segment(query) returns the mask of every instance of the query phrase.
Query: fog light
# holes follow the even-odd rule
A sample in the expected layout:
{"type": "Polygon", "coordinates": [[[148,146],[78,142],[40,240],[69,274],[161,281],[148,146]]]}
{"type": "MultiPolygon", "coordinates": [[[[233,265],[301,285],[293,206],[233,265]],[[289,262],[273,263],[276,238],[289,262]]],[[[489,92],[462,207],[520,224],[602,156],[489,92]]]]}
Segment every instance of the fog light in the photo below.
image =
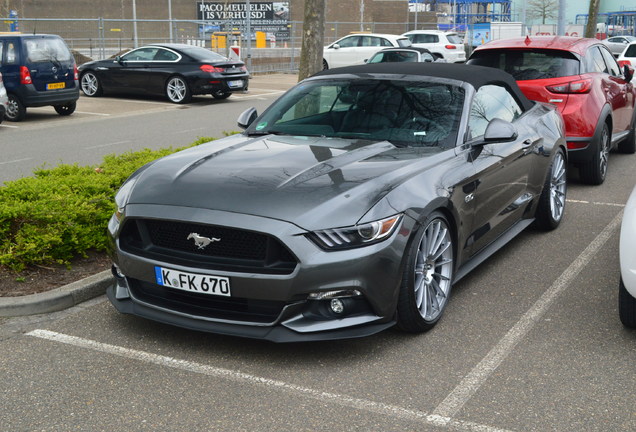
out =
{"type": "Polygon", "coordinates": [[[337,314],[342,314],[344,311],[344,305],[343,301],[338,298],[335,298],[330,301],[330,305],[332,312],[336,313],[337,314]]]}

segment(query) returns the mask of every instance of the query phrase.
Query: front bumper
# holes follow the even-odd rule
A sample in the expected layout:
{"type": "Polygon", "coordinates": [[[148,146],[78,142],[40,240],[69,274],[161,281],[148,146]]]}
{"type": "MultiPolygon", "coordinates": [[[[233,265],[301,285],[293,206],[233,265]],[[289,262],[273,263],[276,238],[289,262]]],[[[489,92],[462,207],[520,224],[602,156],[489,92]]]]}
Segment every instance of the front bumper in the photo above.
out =
{"type": "Polygon", "coordinates": [[[282,342],[340,339],[372,335],[395,324],[395,312],[402,271],[402,256],[407,244],[413,221],[405,216],[400,227],[386,241],[365,247],[335,252],[324,252],[303,235],[304,231],[291,223],[248,215],[240,215],[210,210],[159,207],[151,205],[129,205],[126,210],[126,218],[156,217],[157,213],[167,220],[210,224],[253,231],[256,226],[260,231],[276,238],[296,257],[297,263],[292,272],[269,274],[256,271],[244,272],[229,269],[192,267],[166,256],[162,261],[123,251],[115,223],[110,225],[114,261],[116,266],[116,284],[108,290],[108,297],[118,311],[194,330],[282,342]],[[157,285],[155,279],[155,265],[184,272],[201,273],[230,278],[232,298],[193,293],[187,293],[157,285]],[[340,315],[329,309],[329,299],[313,299],[309,294],[339,292],[355,293],[342,299],[346,310],[340,315]]]}

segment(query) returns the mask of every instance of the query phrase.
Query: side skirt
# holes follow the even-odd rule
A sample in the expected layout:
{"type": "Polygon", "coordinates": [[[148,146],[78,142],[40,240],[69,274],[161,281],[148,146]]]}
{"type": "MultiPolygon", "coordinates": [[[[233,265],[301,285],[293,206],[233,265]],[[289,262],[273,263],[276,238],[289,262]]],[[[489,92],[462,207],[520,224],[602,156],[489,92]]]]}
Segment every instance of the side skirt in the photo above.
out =
{"type": "Polygon", "coordinates": [[[512,226],[492,243],[483,249],[469,260],[462,265],[458,270],[455,276],[453,283],[455,283],[459,281],[471,271],[513,239],[533,222],[534,222],[534,218],[530,219],[522,219],[512,226]]]}

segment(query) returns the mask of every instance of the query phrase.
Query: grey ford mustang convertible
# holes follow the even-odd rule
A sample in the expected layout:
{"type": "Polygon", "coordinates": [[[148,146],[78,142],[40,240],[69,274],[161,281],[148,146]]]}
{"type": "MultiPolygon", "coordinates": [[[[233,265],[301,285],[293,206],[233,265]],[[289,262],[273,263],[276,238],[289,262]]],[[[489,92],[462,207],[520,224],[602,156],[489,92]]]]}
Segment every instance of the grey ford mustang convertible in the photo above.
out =
{"type": "Polygon", "coordinates": [[[131,176],[116,195],[117,210],[109,224],[116,282],[107,295],[118,311],[195,330],[284,342],[368,336],[394,325],[407,332],[422,332],[436,325],[448,303],[452,285],[530,224],[546,230],[556,228],[563,217],[566,189],[566,148],[562,118],[553,106],[528,101],[508,74],[491,68],[436,63],[378,64],[327,70],[297,84],[259,116],[251,108],[238,119],[245,132],[182,151],[144,166],[131,176]]]}

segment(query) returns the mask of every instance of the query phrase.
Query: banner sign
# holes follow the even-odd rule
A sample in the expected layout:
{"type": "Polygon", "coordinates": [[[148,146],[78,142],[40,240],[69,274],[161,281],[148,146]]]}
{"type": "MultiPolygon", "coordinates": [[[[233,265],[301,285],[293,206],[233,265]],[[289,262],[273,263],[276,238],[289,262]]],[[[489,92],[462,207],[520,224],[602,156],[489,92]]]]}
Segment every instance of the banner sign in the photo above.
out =
{"type": "MultiPolygon", "coordinates": [[[[258,31],[268,33],[268,37],[274,36],[277,40],[289,40],[289,2],[250,2],[250,26],[253,32],[258,31]]],[[[213,25],[220,25],[239,27],[244,27],[247,20],[247,5],[243,2],[211,2],[201,1],[196,3],[197,9],[197,19],[213,25]]]]}

